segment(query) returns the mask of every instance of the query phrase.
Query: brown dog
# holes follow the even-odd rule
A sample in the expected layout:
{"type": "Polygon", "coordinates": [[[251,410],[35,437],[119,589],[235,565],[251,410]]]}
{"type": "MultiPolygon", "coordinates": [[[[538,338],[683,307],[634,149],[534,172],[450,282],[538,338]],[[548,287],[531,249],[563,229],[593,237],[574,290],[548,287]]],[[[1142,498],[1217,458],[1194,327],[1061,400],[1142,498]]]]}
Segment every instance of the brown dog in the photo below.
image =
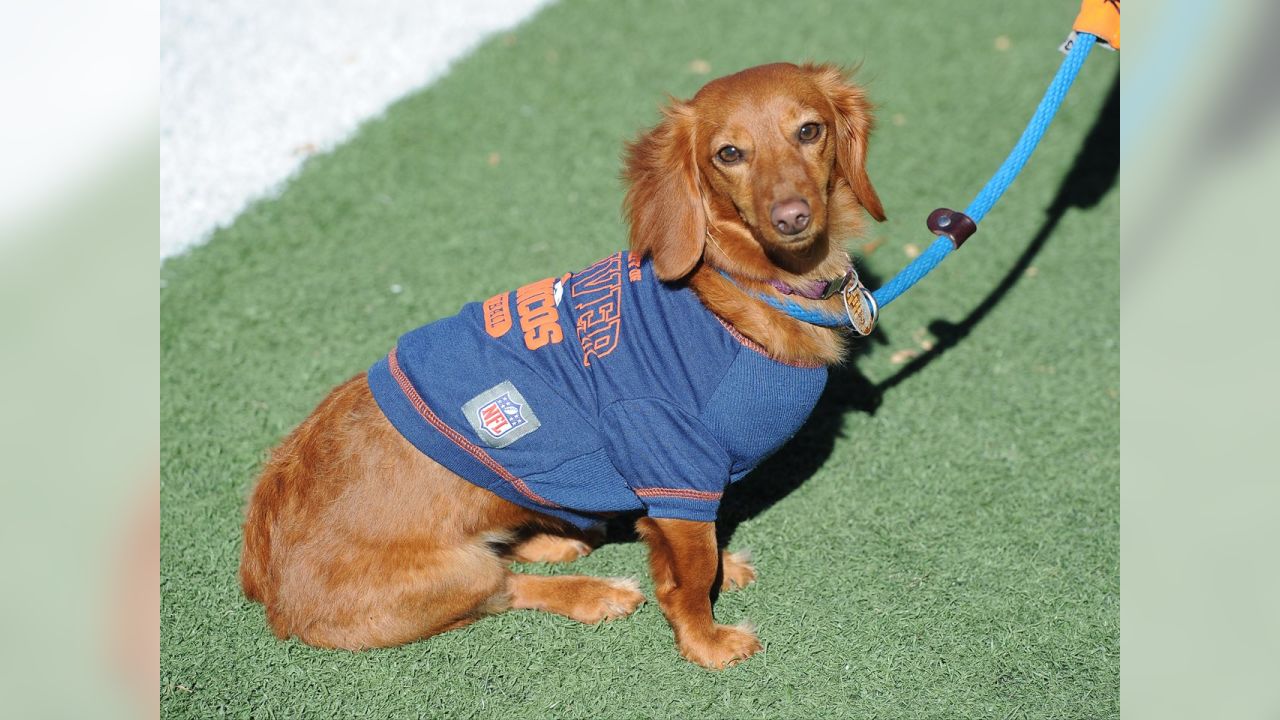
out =
{"type": "MultiPolygon", "coordinates": [[[[269,623],[279,638],[295,635],[311,645],[355,649],[395,645],[431,636],[511,608],[541,609],[589,624],[630,614],[645,600],[633,580],[511,573],[510,560],[568,562],[591,552],[591,537],[558,518],[515,504],[452,473],[406,440],[380,411],[363,373],[340,386],[276,449],[260,477],[248,510],[240,575],[246,596],[265,605],[269,623]]],[[[750,69],[709,83],[689,102],[672,102],[660,124],[629,146],[626,171],[631,255],[648,258],[661,281],[684,284],[745,344],[781,363],[838,364],[845,353],[843,332],[804,323],[778,312],[746,292],[771,293],[842,275],[850,264],[842,241],[860,233],[862,210],[883,221],[882,207],[864,169],[872,117],[863,93],[832,66],[775,64],[750,69]]],[[[637,526],[648,546],[657,597],[684,657],[705,667],[722,669],[762,649],[751,628],[716,624],[710,596],[718,578],[723,589],[745,586],[756,578],[745,556],[717,550],[714,522],[644,517],[637,526]]],[[[840,312],[840,299],[798,301],[840,312]]]]}

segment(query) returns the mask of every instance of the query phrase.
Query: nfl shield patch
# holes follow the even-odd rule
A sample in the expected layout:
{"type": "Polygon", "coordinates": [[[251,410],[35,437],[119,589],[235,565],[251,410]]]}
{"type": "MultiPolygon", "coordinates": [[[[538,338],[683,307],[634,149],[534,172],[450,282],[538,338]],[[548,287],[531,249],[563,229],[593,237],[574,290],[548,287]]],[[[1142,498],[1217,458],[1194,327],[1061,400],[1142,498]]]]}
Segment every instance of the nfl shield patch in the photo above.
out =
{"type": "Polygon", "coordinates": [[[529,404],[510,381],[505,381],[477,395],[462,406],[462,410],[479,439],[489,447],[498,448],[505,447],[540,427],[540,422],[529,404]]]}

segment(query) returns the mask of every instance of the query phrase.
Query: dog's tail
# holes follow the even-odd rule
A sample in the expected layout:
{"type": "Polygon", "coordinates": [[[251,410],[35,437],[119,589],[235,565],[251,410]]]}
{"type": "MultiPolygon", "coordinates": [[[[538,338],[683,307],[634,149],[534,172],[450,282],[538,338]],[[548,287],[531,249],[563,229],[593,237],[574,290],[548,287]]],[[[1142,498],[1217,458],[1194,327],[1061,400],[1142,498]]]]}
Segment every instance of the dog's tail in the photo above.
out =
{"type": "Polygon", "coordinates": [[[244,525],[244,537],[239,574],[241,586],[246,597],[270,607],[276,584],[271,574],[272,534],[277,522],[278,510],[284,501],[284,478],[273,458],[259,480],[249,505],[244,525]]]}

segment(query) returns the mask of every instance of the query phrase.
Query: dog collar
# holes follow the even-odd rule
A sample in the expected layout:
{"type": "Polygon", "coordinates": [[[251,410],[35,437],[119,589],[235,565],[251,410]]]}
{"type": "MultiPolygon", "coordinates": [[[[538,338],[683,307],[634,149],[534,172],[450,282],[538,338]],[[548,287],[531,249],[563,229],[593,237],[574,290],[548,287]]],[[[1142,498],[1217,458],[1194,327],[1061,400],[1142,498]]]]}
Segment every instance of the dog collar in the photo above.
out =
{"type": "Polygon", "coordinates": [[[861,282],[855,270],[851,265],[841,277],[827,281],[813,281],[808,294],[778,281],[769,281],[769,285],[784,295],[797,294],[809,299],[818,300],[828,299],[838,294],[842,297],[845,312],[844,316],[817,308],[805,307],[786,297],[780,298],[752,291],[742,287],[728,272],[717,268],[720,274],[740,289],[789,316],[807,323],[827,327],[846,327],[863,336],[870,335],[878,318],[878,305],[873,295],[861,282]]]}
{"type": "Polygon", "coordinates": [[[785,295],[798,295],[813,300],[823,300],[828,299],[844,289],[852,277],[857,277],[851,266],[843,274],[835,279],[806,281],[805,285],[797,287],[776,279],[769,280],[768,284],[785,295]]]}

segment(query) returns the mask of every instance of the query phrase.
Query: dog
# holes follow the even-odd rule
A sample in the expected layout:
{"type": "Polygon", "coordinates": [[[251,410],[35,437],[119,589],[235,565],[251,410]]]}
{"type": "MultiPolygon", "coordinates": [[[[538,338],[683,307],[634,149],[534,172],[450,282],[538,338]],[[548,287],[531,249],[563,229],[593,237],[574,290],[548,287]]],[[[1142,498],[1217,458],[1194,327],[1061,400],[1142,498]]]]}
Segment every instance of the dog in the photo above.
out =
{"type": "Polygon", "coordinates": [[[599,523],[620,512],[642,511],[636,530],[647,547],[656,596],[683,658],[707,668],[724,669],[763,649],[751,626],[717,624],[712,615],[712,592],[745,587],[757,577],[746,555],[717,548],[715,518],[721,493],[795,433],[811,411],[826,381],[826,367],[843,361],[846,332],[801,322],[761,301],[759,294],[787,295],[801,305],[841,313],[840,297],[822,299],[807,291],[823,280],[842,277],[851,267],[843,242],[864,230],[863,212],[880,221],[885,213],[865,169],[873,116],[865,93],[836,65],[780,63],[755,67],[708,83],[689,101],[670,100],[659,124],[628,145],[624,159],[630,248],[579,272],[548,278],[467,306],[458,314],[406,334],[388,356],[335,389],[272,453],[254,489],[246,514],[240,577],[245,596],[264,605],[273,633],[320,647],[354,649],[392,646],[426,638],[509,609],[539,609],[589,624],[626,616],[646,600],[634,580],[512,572],[509,562],[572,562],[600,543],[599,523]]]}

